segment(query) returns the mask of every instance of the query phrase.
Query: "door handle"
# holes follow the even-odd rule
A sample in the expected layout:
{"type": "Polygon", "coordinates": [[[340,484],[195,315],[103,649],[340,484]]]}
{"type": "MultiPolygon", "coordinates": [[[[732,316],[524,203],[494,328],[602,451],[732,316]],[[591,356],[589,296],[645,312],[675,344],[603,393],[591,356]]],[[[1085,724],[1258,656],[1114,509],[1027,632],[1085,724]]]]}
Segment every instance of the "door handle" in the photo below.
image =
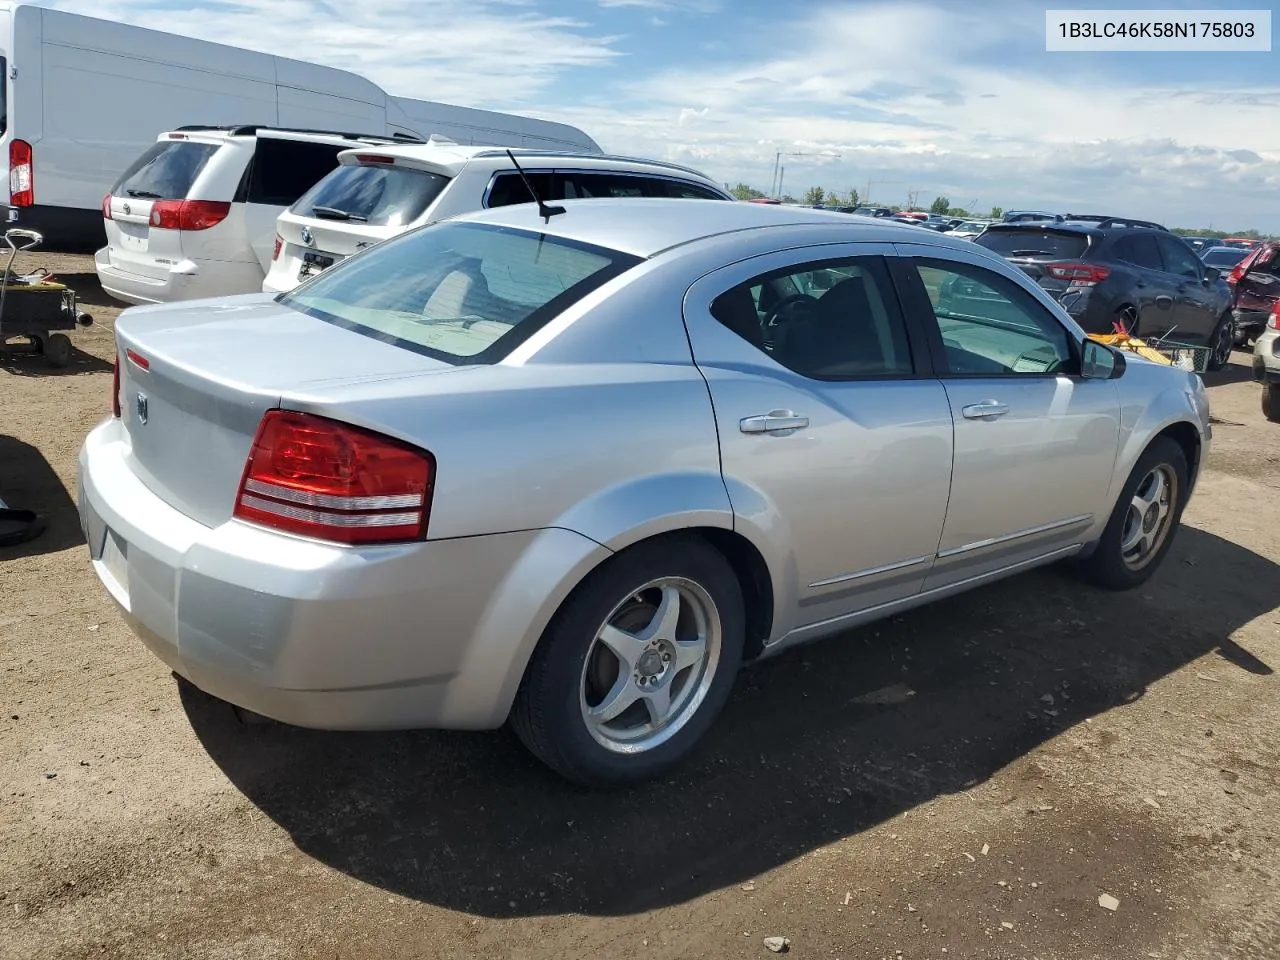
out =
{"type": "Polygon", "coordinates": [[[1157,306],[1162,309],[1170,309],[1173,304],[1173,297],[1166,295],[1161,295],[1156,297],[1154,301],[1157,306]]]}
{"type": "Polygon", "coordinates": [[[773,410],[767,414],[744,418],[740,420],[740,428],[741,432],[750,434],[784,432],[808,427],[809,423],[808,417],[796,414],[788,410],[773,410]]]}
{"type": "Polygon", "coordinates": [[[1009,413],[1008,405],[999,401],[988,399],[974,404],[963,406],[962,415],[968,419],[994,419],[1009,413]]]}

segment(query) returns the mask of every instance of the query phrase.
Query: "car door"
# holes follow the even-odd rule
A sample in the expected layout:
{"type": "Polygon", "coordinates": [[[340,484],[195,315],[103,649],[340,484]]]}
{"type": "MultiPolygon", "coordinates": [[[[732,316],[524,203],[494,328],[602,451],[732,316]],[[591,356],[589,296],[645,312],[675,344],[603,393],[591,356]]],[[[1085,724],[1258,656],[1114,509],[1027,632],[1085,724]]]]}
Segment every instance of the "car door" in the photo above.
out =
{"type": "Polygon", "coordinates": [[[1109,254],[1132,271],[1134,278],[1132,289],[1120,294],[1132,303],[1138,314],[1137,334],[1153,336],[1167,331],[1175,325],[1174,315],[1178,278],[1167,272],[1154,235],[1147,232],[1131,232],[1116,238],[1110,250],[1102,253],[1103,260],[1109,254]]]}
{"type": "Polygon", "coordinates": [[[906,308],[927,317],[934,364],[949,399],[954,425],[954,460],[950,498],[936,562],[924,589],[933,589],[1072,552],[1095,521],[1110,510],[1109,489],[1118,448],[1120,415],[1117,389],[1112,381],[1086,380],[1079,376],[1081,339],[1026,287],[982,258],[901,243],[897,248],[911,258],[900,261],[898,273],[906,308]],[[953,296],[955,288],[964,288],[965,297],[953,296]]]}
{"type": "Polygon", "coordinates": [[[950,482],[952,425],[945,390],[933,376],[924,339],[909,331],[895,296],[885,258],[892,248],[884,244],[836,244],[785,251],[745,260],[705,276],[686,294],[685,315],[694,357],[707,382],[719,429],[723,475],[738,522],[754,527],[773,555],[773,569],[787,569],[789,609],[779,610],[776,636],[918,593],[932,565],[944,519],[950,482]]]}
{"type": "Polygon", "coordinates": [[[1217,324],[1220,308],[1213,283],[1207,281],[1202,263],[1184,242],[1172,235],[1156,234],[1156,239],[1167,271],[1175,277],[1173,319],[1176,327],[1171,333],[1172,339],[1196,342],[1209,342],[1217,324]]]}

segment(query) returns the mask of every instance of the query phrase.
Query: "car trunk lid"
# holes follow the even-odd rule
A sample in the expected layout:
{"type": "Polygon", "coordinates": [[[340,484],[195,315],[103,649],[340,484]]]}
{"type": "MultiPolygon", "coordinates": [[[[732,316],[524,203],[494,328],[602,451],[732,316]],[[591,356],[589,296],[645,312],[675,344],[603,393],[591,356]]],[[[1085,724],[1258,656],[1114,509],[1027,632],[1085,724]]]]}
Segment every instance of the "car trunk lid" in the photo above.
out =
{"type": "Polygon", "coordinates": [[[214,527],[230,518],[246,458],[264,412],[281,404],[291,392],[303,393],[325,387],[458,369],[451,365],[335,326],[277,304],[263,294],[133,309],[122,315],[116,325],[120,365],[121,418],[130,437],[130,467],[156,495],[199,522],[214,527]]]}

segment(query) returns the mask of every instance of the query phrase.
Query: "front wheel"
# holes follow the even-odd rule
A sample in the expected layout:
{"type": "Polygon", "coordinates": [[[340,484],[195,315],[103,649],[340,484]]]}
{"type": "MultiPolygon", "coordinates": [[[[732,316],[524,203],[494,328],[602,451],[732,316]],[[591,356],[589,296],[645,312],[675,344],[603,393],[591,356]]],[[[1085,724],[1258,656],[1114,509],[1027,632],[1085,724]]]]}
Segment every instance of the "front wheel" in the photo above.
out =
{"type": "Polygon", "coordinates": [[[42,352],[45,359],[50,365],[56,368],[64,368],[69,365],[73,352],[72,344],[69,338],[62,334],[54,333],[42,341],[42,352]]]}
{"type": "Polygon", "coordinates": [[[1157,437],[1146,449],[1130,474],[1095,550],[1081,565],[1084,575],[1098,586],[1114,590],[1132,589],[1147,581],[1160,566],[1172,544],[1185,503],[1188,486],[1188,464],[1182,448],[1168,437],[1157,437]]]}
{"type": "Polygon", "coordinates": [[[1220,319],[1209,342],[1211,352],[1205,366],[1208,371],[1219,371],[1229,362],[1231,354],[1236,342],[1236,327],[1234,318],[1230,312],[1225,312],[1220,319]]]}
{"type": "Polygon", "coordinates": [[[1264,417],[1270,422],[1280,422],[1280,384],[1264,384],[1262,394],[1261,407],[1264,417]]]}
{"type": "Polygon", "coordinates": [[[699,539],[683,538],[638,545],[605,562],[576,589],[554,617],[527,667],[510,717],[514,731],[535,756],[566,778],[588,786],[608,786],[654,777],[683,758],[713,723],[727,699],[741,660],[746,625],[741,589],[733,569],[720,553],[699,539]]]}

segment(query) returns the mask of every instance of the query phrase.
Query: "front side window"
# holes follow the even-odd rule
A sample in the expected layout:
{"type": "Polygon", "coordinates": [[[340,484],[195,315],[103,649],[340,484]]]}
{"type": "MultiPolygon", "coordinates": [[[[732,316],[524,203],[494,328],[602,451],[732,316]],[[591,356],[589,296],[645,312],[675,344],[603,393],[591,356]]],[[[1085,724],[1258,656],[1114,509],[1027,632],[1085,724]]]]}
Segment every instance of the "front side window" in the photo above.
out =
{"type": "Polygon", "coordinates": [[[164,140],[153,144],[132,164],[112,187],[111,194],[149,200],[184,200],[201,172],[220,147],[216,145],[183,140],[164,140]]]}
{"type": "Polygon", "coordinates": [[[838,380],[911,375],[914,371],[907,334],[884,261],[878,257],[861,257],[810,263],[758,276],[719,295],[710,308],[716,320],[784,367],[813,380],[838,380]]]}
{"type": "Polygon", "coordinates": [[[1067,330],[1029,294],[1012,281],[984,268],[955,262],[918,259],[915,266],[930,299],[941,336],[947,373],[958,375],[1041,375],[1065,372],[1072,368],[1073,355],[1067,330]]]}
{"type": "Polygon", "coordinates": [[[488,225],[446,221],[401,235],[364,254],[341,263],[278,299],[280,303],[321,320],[451,363],[492,363],[498,361],[541,326],[598,287],[641,261],[638,256],[523,230],[488,225]]]}
{"type": "Polygon", "coordinates": [[[1167,272],[1186,278],[1199,280],[1201,276],[1201,267],[1195,254],[1179,240],[1171,237],[1160,236],[1158,241],[1167,272]]]}

